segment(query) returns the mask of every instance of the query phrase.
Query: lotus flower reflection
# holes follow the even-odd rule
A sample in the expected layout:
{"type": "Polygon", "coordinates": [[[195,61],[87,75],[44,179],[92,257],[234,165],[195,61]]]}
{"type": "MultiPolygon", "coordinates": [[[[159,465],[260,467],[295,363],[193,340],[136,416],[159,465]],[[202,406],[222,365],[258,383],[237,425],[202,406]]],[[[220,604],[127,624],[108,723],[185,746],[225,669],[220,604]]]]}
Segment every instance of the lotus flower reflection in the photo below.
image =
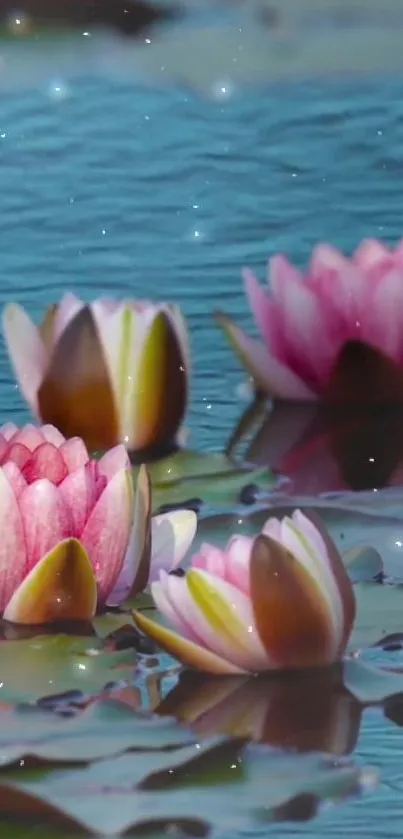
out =
{"type": "Polygon", "coordinates": [[[67,437],[81,436],[91,451],[103,451],[121,442],[131,451],[163,451],[176,443],[187,405],[189,350],[186,326],[179,308],[165,304],[155,305],[144,302],[118,302],[100,299],[86,305],[73,294],[66,294],[59,303],[49,309],[41,326],[37,328],[24,309],[14,303],[6,307],[3,317],[4,336],[13,367],[23,393],[35,416],[42,421],[52,423],[67,437]]]}
{"type": "Polygon", "coordinates": [[[223,551],[212,545],[203,545],[198,555],[193,558],[191,569],[182,576],[160,572],[159,579],[152,584],[151,589],[157,607],[179,634],[135,611],[135,619],[139,627],[167,651],[181,660],[185,665],[212,673],[238,673],[325,665],[339,659],[346,649],[355,616],[355,600],[352,586],[340,556],[330,538],[319,522],[298,510],[282,521],[272,518],[267,521],[261,534],[254,540],[241,536],[234,537],[223,551]]]}
{"type": "Polygon", "coordinates": [[[244,270],[244,280],[251,308],[263,341],[254,341],[225,315],[219,313],[218,318],[238,355],[259,389],[271,397],[283,400],[315,401],[325,393],[341,351],[350,342],[369,345],[395,366],[403,367],[403,336],[402,321],[403,299],[403,240],[393,252],[376,240],[363,241],[350,260],[330,245],[322,244],[315,248],[306,278],[282,255],[274,256],[269,265],[268,289],[263,289],[251,271],[244,270]]]}
{"type": "Polygon", "coordinates": [[[151,519],[151,495],[149,478],[145,467],[140,467],[135,494],[126,448],[122,444],[110,450],[98,461],[91,460],[81,438],[66,439],[55,427],[48,425],[38,428],[29,425],[19,429],[11,423],[0,428],[0,529],[2,536],[0,551],[0,611],[7,620],[20,623],[38,624],[67,619],[92,619],[97,606],[120,602],[142,590],[151,578],[162,568],[169,570],[181,561],[195,533],[197,516],[190,511],[178,511],[151,519]]]}

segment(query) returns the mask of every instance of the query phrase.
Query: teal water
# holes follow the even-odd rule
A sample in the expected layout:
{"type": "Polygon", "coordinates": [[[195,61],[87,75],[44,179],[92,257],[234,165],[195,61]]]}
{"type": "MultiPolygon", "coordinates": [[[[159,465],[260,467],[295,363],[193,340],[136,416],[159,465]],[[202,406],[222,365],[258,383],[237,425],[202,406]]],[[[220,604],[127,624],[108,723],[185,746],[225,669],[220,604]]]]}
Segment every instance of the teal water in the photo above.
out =
{"type": "MultiPolygon", "coordinates": [[[[195,362],[192,400],[189,419],[194,447],[221,452],[244,405],[238,392],[244,377],[211,315],[218,306],[253,330],[241,286],[241,267],[247,263],[263,276],[268,255],[281,250],[303,266],[314,243],[325,240],[351,251],[362,237],[379,237],[393,244],[403,233],[402,175],[403,171],[403,84],[395,82],[304,84],[250,92],[213,103],[196,100],[191,93],[114,84],[85,79],[67,85],[64,90],[3,95],[0,101],[0,235],[1,271],[0,304],[16,299],[36,315],[68,288],[88,298],[108,290],[118,295],[165,297],[180,302],[189,318],[195,362]]],[[[322,812],[315,821],[269,826],[255,833],[260,836],[339,836],[347,831],[363,839],[400,836],[403,813],[402,731],[374,709],[365,712],[355,752],[357,762],[381,769],[382,785],[371,795],[322,812]]],[[[28,414],[15,386],[3,346],[0,355],[0,419],[28,420],[28,414]]],[[[392,658],[397,667],[403,660],[401,651],[392,658]]]]}

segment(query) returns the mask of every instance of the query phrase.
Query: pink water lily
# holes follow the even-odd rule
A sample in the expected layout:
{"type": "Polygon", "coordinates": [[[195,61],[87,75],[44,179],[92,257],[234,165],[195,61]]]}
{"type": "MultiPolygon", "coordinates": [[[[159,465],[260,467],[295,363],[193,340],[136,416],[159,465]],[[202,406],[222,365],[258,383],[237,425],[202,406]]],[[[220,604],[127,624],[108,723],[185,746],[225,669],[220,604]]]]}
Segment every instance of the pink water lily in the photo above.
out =
{"type": "Polygon", "coordinates": [[[15,303],[6,306],[3,315],[3,329],[6,346],[23,394],[36,418],[54,425],[67,437],[81,436],[91,451],[104,451],[121,442],[132,452],[167,450],[181,439],[182,425],[187,405],[190,353],[186,324],[179,307],[164,303],[153,304],[147,301],[118,301],[101,298],[87,305],[73,294],[67,293],[58,304],[49,308],[41,325],[37,327],[23,308],[15,303]]]}
{"type": "Polygon", "coordinates": [[[109,602],[118,603],[142,590],[161,567],[169,570],[181,561],[195,533],[197,516],[191,511],[180,511],[151,519],[151,488],[148,474],[144,466],[140,468],[134,492],[130,462],[125,447],[121,444],[108,451],[99,461],[91,460],[81,438],[66,439],[55,427],[27,425],[19,429],[9,422],[0,428],[0,525],[2,536],[0,548],[0,613],[8,620],[20,623],[38,624],[65,619],[91,620],[97,608],[109,602]]]}
{"type": "Polygon", "coordinates": [[[352,586],[339,553],[319,521],[297,510],[281,521],[270,517],[257,539],[235,536],[223,551],[212,545],[204,545],[193,559],[190,569],[181,576],[160,571],[159,581],[152,583],[151,590],[156,606],[174,628],[175,632],[139,613],[134,613],[136,624],[164,649],[188,666],[216,674],[249,672],[325,665],[339,659],[346,649],[355,616],[355,600],[352,586]]]}
{"type": "Polygon", "coordinates": [[[258,388],[272,397],[283,400],[314,401],[323,396],[342,348],[351,341],[371,346],[396,365],[403,368],[403,240],[393,251],[377,240],[365,240],[350,259],[328,244],[320,244],[314,250],[306,277],[281,254],[272,258],[269,264],[267,288],[262,288],[255,276],[248,268],[244,272],[245,288],[262,340],[253,340],[224,314],[219,313],[218,318],[235,350],[258,388]]]}

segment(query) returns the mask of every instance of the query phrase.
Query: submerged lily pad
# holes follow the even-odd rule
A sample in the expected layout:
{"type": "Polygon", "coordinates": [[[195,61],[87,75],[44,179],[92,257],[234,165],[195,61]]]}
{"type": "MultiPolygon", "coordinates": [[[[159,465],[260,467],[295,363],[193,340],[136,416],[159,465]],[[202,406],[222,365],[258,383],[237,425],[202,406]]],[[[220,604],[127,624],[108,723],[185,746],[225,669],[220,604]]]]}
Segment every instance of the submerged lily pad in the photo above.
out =
{"type": "Polygon", "coordinates": [[[210,828],[235,832],[266,823],[274,818],[278,809],[304,793],[319,801],[330,798],[334,801],[359,792],[367,786],[368,774],[349,761],[329,759],[320,754],[298,755],[272,752],[264,747],[245,747],[238,739],[226,740],[211,740],[165,753],[150,752],[124,755],[110,760],[99,761],[82,770],[49,773],[39,781],[4,781],[0,786],[0,813],[9,814],[18,811],[38,817],[63,816],[71,824],[102,835],[118,835],[135,826],[166,827],[188,822],[198,827],[200,836],[210,828]]]}
{"type": "Polygon", "coordinates": [[[66,718],[32,707],[24,707],[0,711],[0,766],[4,766],[21,758],[31,756],[47,761],[60,762],[72,761],[85,762],[108,757],[131,749],[144,750],[163,749],[190,743],[195,740],[189,732],[170,719],[134,711],[125,705],[110,699],[102,699],[94,702],[74,717],[66,718]]]}
{"type": "Polygon", "coordinates": [[[135,659],[133,650],[110,653],[103,650],[101,641],[96,638],[85,638],[63,635],[57,635],[0,642],[0,702],[21,702],[34,701],[44,696],[58,694],[75,689],[87,694],[98,695],[108,682],[132,678],[135,659]]]}

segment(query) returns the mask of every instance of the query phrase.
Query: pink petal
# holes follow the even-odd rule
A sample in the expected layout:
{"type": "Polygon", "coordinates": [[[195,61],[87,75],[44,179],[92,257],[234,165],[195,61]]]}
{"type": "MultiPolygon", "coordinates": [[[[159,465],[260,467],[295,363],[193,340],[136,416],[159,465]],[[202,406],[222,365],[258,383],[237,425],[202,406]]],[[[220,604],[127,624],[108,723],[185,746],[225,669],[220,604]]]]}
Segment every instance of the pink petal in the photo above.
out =
{"type": "Polygon", "coordinates": [[[244,268],[243,275],[245,290],[249,300],[249,304],[260,332],[268,351],[281,361],[284,360],[283,321],[281,309],[277,304],[262,287],[252,271],[244,268]]]}
{"type": "Polygon", "coordinates": [[[77,296],[69,292],[64,295],[59,303],[54,324],[53,341],[54,345],[59,339],[62,333],[70,322],[79,312],[84,307],[84,303],[77,296]]]}
{"type": "Polygon", "coordinates": [[[61,433],[56,427],[50,424],[45,424],[41,426],[41,431],[44,438],[47,442],[51,443],[58,448],[62,446],[65,441],[65,437],[61,433]]]}
{"type": "Polygon", "coordinates": [[[10,444],[14,445],[18,443],[24,446],[32,452],[45,441],[41,429],[31,424],[27,424],[17,431],[17,432],[10,440],[10,444]]]}
{"type": "Polygon", "coordinates": [[[154,581],[151,585],[151,593],[155,603],[156,607],[161,614],[165,616],[172,625],[181,635],[195,643],[200,643],[200,640],[190,625],[181,618],[175,608],[175,600],[170,598],[170,591],[175,592],[175,582],[170,589],[169,580],[169,575],[165,572],[161,570],[159,581],[154,581]]]}
{"type": "Polygon", "coordinates": [[[150,580],[157,579],[161,570],[169,571],[179,566],[191,546],[197,530],[197,514],[190,510],[177,510],[172,512],[153,517],[151,521],[152,532],[151,543],[152,547],[150,580]]]}
{"type": "Polygon", "coordinates": [[[284,347],[282,356],[295,373],[314,390],[320,389],[326,382],[338,349],[331,332],[327,318],[319,297],[309,288],[308,284],[295,280],[281,256],[271,260],[271,283],[274,296],[281,308],[283,323],[283,337],[284,347]]]}
{"type": "Polygon", "coordinates": [[[0,530],[1,534],[0,549],[0,612],[3,612],[9,600],[22,581],[27,570],[27,561],[23,525],[17,501],[12,487],[4,471],[0,468],[0,530]]]}
{"type": "Polygon", "coordinates": [[[9,444],[7,439],[2,435],[0,435],[0,463],[2,463],[6,458],[7,453],[9,449],[9,444]]]}
{"type": "Polygon", "coordinates": [[[21,469],[25,466],[26,463],[30,460],[31,456],[31,452],[25,445],[18,443],[11,443],[8,448],[3,459],[5,461],[9,460],[13,462],[21,469]]]}
{"type": "Polygon", "coordinates": [[[73,533],[79,539],[96,500],[96,489],[90,473],[85,466],[69,474],[59,486],[58,489],[70,511],[73,523],[73,533]]]}
{"type": "Polygon", "coordinates": [[[8,352],[15,374],[25,398],[36,416],[38,412],[37,394],[45,373],[48,361],[47,352],[37,328],[23,308],[14,303],[5,307],[3,314],[3,333],[8,352]]]}
{"type": "Polygon", "coordinates": [[[225,580],[247,596],[250,594],[250,558],[253,541],[251,538],[243,536],[234,536],[227,547],[226,552],[226,571],[225,580]]]}
{"type": "Polygon", "coordinates": [[[202,543],[198,554],[193,556],[191,562],[191,567],[207,571],[213,575],[225,579],[226,571],[226,559],[225,552],[219,548],[208,543],[202,543]]]}
{"type": "Polygon", "coordinates": [[[372,297],[374,289],[361,270],[334,248],[328,245],[319,245],[314,250],[311,263],[312,276],[308,280],[307,284],[316,295],[321,304],[322,318],[327,324],[331,338],[334,343],[335,357],[348,339],[361,339],[361,321],[365,320],[366,316],[372,305],[372,297]]]}
{"type": "Polygon", "coordinates": [[[393,268],[393,255],[386,245],[375,239],[367,239],[362,242],[353,255],[353,262],[361,271],[373,273],[379,271],[379,269],[389,269],[393,268]]]}
{"type": "Polygon", "coordinates": [[[192,570],[183,578],[168,575],[167,584],[170,598],[180,618],[191,627],[205,647],[240,667],[250,670],[267,669],[268,663],[266,654],[260,642],[254,623],[251,601],[240,591],[228,583],[203,571],[192,570]],[[219,601],[224,600],[234,615],[239,631],[236,635],[231,633],[231,628],[226,624],[224,615],[221,629],[216,629],[206,616],[213,603],[219,614],[220,606],[213,594],[208,608],[202,610],[189,589],[191,581],[201,579],[205,587],[218,595],[219,601]]]}
{"type": "Polygon", "coordinates": [[[56,486],[46,479],[42,479],[28,486],[22,493],[19,500],[20,510],[23,522],[27,552],[29,570],[59,542],[71,536],[73,531],[72,521],[69,510],[56,486]]]}
{"type": "Polygon", "coordinates": [[[27,483],[20,470],[18,466],[12,461],[7,461],[2,468],[4,474],[13,490],[17,500],[18,500],[23,490],[27,487],[27,483]]]}
{"type": "Polygon", "coordinates": [[[240,328],[226,316],[218,313],[217,318],[246,369],[255,381],[256,385],[271,397],[281,399],[300,401],[315,401],[318,396],[288,367],[269,354],[263,343],[253,340],[240,328]]]}
{"type": "Polygon", "coordinates": [[[27,482],[31,483],[42,478],[46,478],[54,484],[57,485],[65,478],[68,473],[66,465],[60,452],[52,443],[44,442],[32,453],[30,458],[21,470],[27,482]]]}
{"type": "Polygon", "coordinates": [[[119,471],[124,468],[130,469],[131,466],[127,451],[124,445],[117,445],[105,453],[98,463],[100,474],[105,476],[109,480],[119,471]]]}
{"type": "Polygon", "coordinates": [[[375,289],[372,307],[366,312],[366,326],[362,335],[363,339],[379,348],[400,365],[403,361],[403,276],[402,271],[392,270],[384,276],[375,289]]]}
{"type": "Polygon", "coordinates": [[[133,516],[133,499],[131,477],[125,468],[115,475],[104,490],[96,505],[92,511],[81,535],[81,540],[88,553],[97,577],[99,598],[100,602],[104,603],[116,584],[118,578],[123,565],[130,538],[133,516]]]}
{"type": "Polygon", "coordinates": [[[69,472],[75,471],[85,465],[89,459],[88,451],[83,441],[80,437],[74,437],[65,441],[60,448],[60,453],[69,472]]]}
{"type": "Polygon", "coordinates": [[[11,422],[7,422],[0,427],[0,434],[8,441],[18,432],[18,428],[15,424],[11,422]]]}

